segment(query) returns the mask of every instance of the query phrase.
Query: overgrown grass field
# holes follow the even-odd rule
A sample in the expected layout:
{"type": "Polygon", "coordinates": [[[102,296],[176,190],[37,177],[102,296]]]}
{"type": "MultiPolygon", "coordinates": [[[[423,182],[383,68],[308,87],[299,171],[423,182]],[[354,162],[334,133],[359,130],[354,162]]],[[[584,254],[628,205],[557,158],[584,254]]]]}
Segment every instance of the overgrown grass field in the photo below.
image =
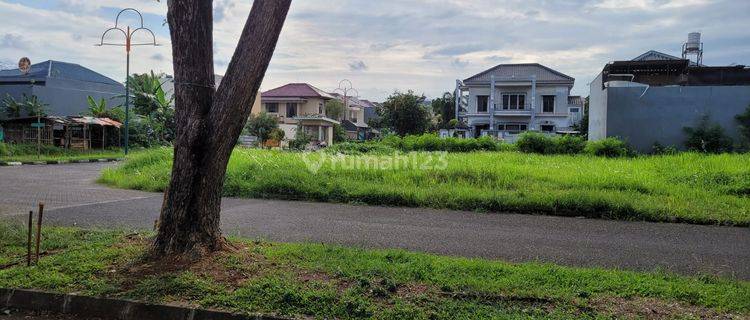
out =
{"type": "Polygon", "coordinates": [[[43,256],[37,266],[27,267],[23,263],[26,235],[23,226],[0,222],[0,287],[22,288],[169,303],[225,310],[247,314],[255,312],[332,319],[374,318],[379,319],[573,319],[637,318],[682,319],[742,319],[750,316],[750,282],[710,276],[689,277],[660,272],[643,273],[589,268],[575,268],[535,263],[513,264],[488,260],[447,257],[396,250],[368,250],[316,244],[287,244],[231,239],[237,251],[221,253],[191,264],[171,260],[163,263],[143,260],[151,235],[108,230],[87,230],[51,227],[43,229],[43,256]]]}
{"type": "MultiPolygon", "coordinates": [[[[444,208],[485,212],[506,212],[593,217],[600,218],[750,226],[750,154],[707,155],[694,153],[628,158],[608,158],[583,155],[539,155],[514,152],[432,153],[425,152],[393,155],[333,155],[326,153],[301,153],[248,149],[236,149],[228,167],[224,196],[286,199],[396,206],[444,208]],[[311,171],[308,164],[321,167],[316,171],[311,171]]],[[[134,154],[121,167],[105,170],[99,181],[115,187],[162,192],[168,183],[173,151],[167,147],[134,154]]]]}

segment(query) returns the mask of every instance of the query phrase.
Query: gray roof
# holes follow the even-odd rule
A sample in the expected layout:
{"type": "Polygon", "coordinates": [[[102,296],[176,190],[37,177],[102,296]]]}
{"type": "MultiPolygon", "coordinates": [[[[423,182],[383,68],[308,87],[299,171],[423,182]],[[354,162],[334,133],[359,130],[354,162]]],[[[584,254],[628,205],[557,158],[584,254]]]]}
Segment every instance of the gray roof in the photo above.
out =
{"type": "Polygon", "coordinates": [[[44,81],[48,78],[66,79],[107,84],[112,85],[121,85],[121,83],[85,67],[76,64],[57,61],[50,60],[32,65],[28,74],[22,74],[19,69],[4,70],[0,70],[0,82],[37,81],[44,81]]]}
{"type": "Polygon", "coordinates": [[[536,75],[537,82],[547,82],[566,83],[573,84],[575,79],[562,73],[537,63],[530,63],[526,64],[501,64],[464,80],[464,84],[481,83],[489,83],[492,75],[494,75],[497,81],[512,81],[517,78],[520,81],[528,81],[532,75],[536,75]]]}
{"type": "MultiPolygon", "coordinates": [[[[682,60],[684,58],[678,57],[654,50],[649,50],[651,51],[646,52],[631,60],[632,61],[660,61],[664,60],[668,61],[677,60],[682,60]]],[[[698,64],[690,60],[690,66],[695,66],[698,64]]]]}

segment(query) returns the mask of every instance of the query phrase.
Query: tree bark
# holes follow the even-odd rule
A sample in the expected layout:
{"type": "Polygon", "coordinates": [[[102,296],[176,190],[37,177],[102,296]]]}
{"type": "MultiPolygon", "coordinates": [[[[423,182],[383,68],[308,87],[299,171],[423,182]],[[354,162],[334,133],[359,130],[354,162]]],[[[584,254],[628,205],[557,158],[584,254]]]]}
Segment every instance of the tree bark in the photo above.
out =
{"type": "Polygon", "coordinates": [[[170,184],[165,193],[157,236],[153,245],[152,253],[157,256],[185,255],[197,257],[222,249],[225,243],[220,228],[220,213],[221,197],[227,165],[233,148],[249,115],[258,90],[269,64],[292,0],[255,0],[253,6],[226,74],[218,88],[214,89],[212,18],[212,0],[172,0],[169,4],[167,17],[171,32],[175,85],[175,117],[177,132],[174,144],[174,159],[170,184]]]}

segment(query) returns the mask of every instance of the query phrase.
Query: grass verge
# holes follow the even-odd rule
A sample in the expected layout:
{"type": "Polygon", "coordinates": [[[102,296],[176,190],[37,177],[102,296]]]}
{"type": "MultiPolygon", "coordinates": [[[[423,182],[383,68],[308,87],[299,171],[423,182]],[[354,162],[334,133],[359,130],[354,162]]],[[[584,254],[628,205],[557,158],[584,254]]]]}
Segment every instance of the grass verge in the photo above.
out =
{"type": "Polygon", "coordinates": [[[37,146],[29,144],[4,144],[0,142],[0,162],[16,162],[57,161],[63,161],[86,160],[108,158],[123,158],[123,151],[116,149],[83,151],[68,150],[47,145],[42,146],[40,155],[37,154],[37,146]]]}
{"type": "MultiPolygon", "coordinates": [[[[394,206],[425,207],[480,211],[583,216],[597,218],[750,226],[750,154],[707,155],[692,153],[672,155],[614,159],[582,155],[538,155],[513,152],[437,153],[412,153],[399,156],[387,155],[332,155],[325,153],[294,153],[279,151],[236,149],[230,161],[224,191],[224,196],[255,198],[268,198],[394,206]],[[316,171],[307,170],[310,165],[321,167],[316,171]]],[[[104,170],[99,181],[114,187],[152,191],[163,191],[169,180],[172,157],[172,149],[162,148],[134,154],[122,167],[104,170]]]]}
{"type": "Polygon", "coordinates": [[[85,230],[69,228],[45,228],[43,248],[47,253],[36,266],[11,265],[21,260],[25,249],[23,227],[0,222],[0,287],[25,288],[194,306],[246,313],[260,312],[291,316],[307,316],[319,318],[446,319],[521,318],[525,319],[602,318],[742,318],[750,316],[750,283],[709,276],[686,277],[665,273],[641,273],[600,269],[563,267],[536,263],[514,264],[486,260],[446,257],[395,250],[365,250],[326,245],[270,243],[238,239],[231,240],[240,249],[235,252],[219,254],[194,263],[144,262],[142,258],[147,247],[148,235],[109,230],[85,230]]]}

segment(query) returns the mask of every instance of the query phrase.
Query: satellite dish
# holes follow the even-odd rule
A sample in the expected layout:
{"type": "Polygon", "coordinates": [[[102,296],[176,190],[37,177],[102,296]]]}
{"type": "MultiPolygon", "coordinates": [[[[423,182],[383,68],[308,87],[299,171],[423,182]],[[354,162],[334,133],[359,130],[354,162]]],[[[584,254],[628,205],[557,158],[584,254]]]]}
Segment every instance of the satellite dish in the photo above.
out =
{"type": "Polygon", "coordinates": [[[21,73],[25,75],[29,73],[31,65],[31,62],[29,58],[27,57],[23,57],[19,60],[18,67],[21,72],[21,73]]]}

